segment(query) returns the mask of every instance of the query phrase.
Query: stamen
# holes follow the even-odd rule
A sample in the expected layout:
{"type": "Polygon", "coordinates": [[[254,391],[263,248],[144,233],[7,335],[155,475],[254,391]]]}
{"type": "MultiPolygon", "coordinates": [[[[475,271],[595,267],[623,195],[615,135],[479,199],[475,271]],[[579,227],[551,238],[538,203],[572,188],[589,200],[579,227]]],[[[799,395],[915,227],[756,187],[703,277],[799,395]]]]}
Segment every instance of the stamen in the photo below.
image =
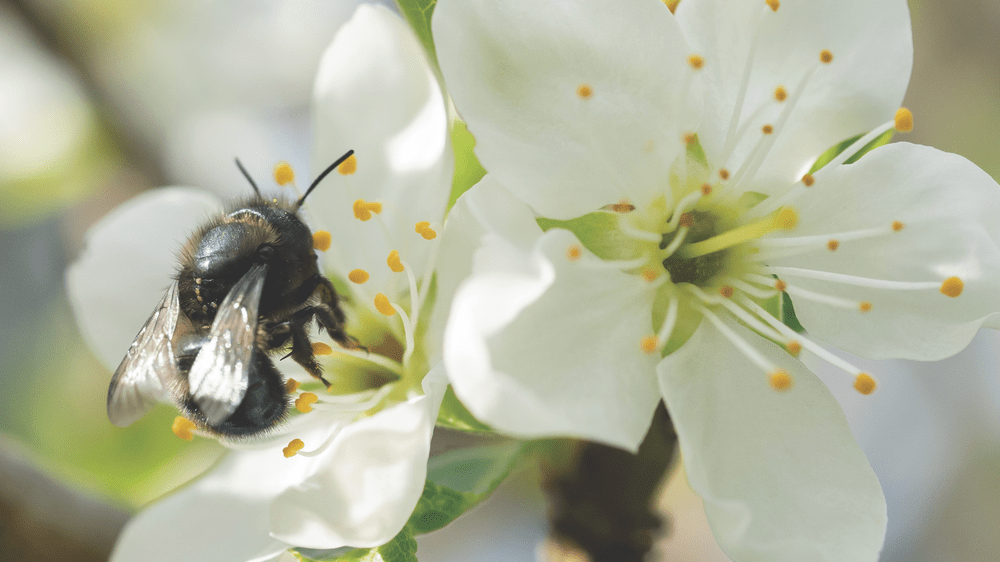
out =
{"type": "Polygon", "coordinates": [[[913,115],[911,111],[905,107],[901,107],[896,113],[894,119],[894,126],[897,131],[904,133],[911,132],[914,126],[913,115]]]}
{"type": "Polygon", "coordinates": [[[387,383],[374,392],[355,393],[350,395],[332,396],[328,396],[320,397],[320,402],[313,406],[314,409],[322,411],[341,412],[362,412],[370,409],[378,405],[384,398],[388,396],[395,387],[395,383],[387,383]],[[366,399],[362,401],[357,400],[363,395],[366,399]]]}
{"type": "Polygon", "coordinates": [[[836,250],[840,242],[864,239],[889,234],[895,230],[893,226],[887,226],[826,234],[790,237],[784,236],[779,237],[763,238],[757,242],[758,246],[765,248],[810,246],[817,247],[824,245],[831,250],[836,250]],[[836,247],[829,247],[832,242],[836,247]]]}
{"type": "Polygon", "coordinates": [[[618,203],[605,206],[606,209],[612,211],[619,213],[627,213],[635,210],[636,207],[630,203],[626,200],[622,200],[622,201],[618,203]]]}
{"type": "Polygon", "coordinates": [[[719,290],[719,294],[724,298],[731,298],[734,293],[733,287],[727,285],[723,285],[719,290]]]}
{"type": "Polygon", "coordinates": [[[797,225],[798,219],[797,212],[790,207],[786,207],[771,217],[733,229],[702,241],[685,246],[678,251],[681,256],[687,258],[693,258],[717,252],[750,240],[757,239],[770,232],[780,229],[792,229],[797,225]]]}
{"type": "Polygon", "coordinates": [[[854,385],[855,390],[864,395],[870,395],[876,389],[877,385],[873,378],[866,373],[859,373],[856,377],[854,385]]]}
{"type": "Polygon", "coordinates": [[[430,223],[427,221],[423,221],[416,223],[415,228],[416,233],[420,234],[424,239],[429,240],[436,238],[437,234],[431,227],[430,229],[430,223]]]}
{"type": "Polygon", "coordinates": [[[593,90],[588,84],[584,83],[578,86],[576,92],[578,96],[582,99],[589,99],[593,94],[593,90]]]}
{"type": "Polygon", "coordinates": [[[831,251],[836,251],[839,247],[839,243],[836,239],[832,239],[827,242],[827,248],[831,251]]]}
{"type": "Polygon", "coordinates": [[[290,378],[285,381],[285,385],[286,393],[291,394],[295,393],[299,388],[300,384],[298,380],[290,378]]]}
{"type": "MultiPolygon", "coordinates": [[[[696,190],[683,197],[677,204],[674,209],[664,233],[669,233],[674,231],[679,225],[681,220],[686,213],[693,208],[698,201],[703,197],[702,190],[696,190]]],[[[657,240],[662,240],[662,234],[657,240]]]]}
{"type": "Polygon", "coordinates": [[[402,360],[403,365],[407,364],[414,351],[414,330],[413,325],[406,313],[399,305],[392,303],[391,305],[395,311],[399,313],[401,318],[404,331],[405,344],[405,348],[402,360]]]}
{"type": "Polygon", "coordinates": [[[649,354],[655,352],[659,348],[659,344],[658,340],[656,336],[645,336],[640,342],[640,348],[644,353],[649,354]]]}
{"type": "Polygon", "coordinates": [[[737,130],[739,126],[749,84],[757,45],[760,35],[760,28],[767,9],[763,9],[759,14],[755,24],[751,42],[748,48],[740,83],[735,100],[734,108],[721,153],[720,162],[728,162],[738,140],[737,130]]]}
{"type": "Polygon", "coordinates": [[[313,409],[311,405],[319,400],[318,396],[316,394],[309,392],[304,392],[294,401],[294,405],[297,410],[302,413],[309,413],[313,409]]]}
{"type": "Polygon", "coordinates": [[[664,249],[663,256],[663,260],[674,254],[683,243],[685,241],[686,237],[690,230],[690,226],[684,225],[679,228],[670,244],[664,249]]]}
{"type": "Polygon", "coordinates": [[[953,298],[960,296],[964,288],[964,283],[959,277],[950,277],[943,282],[940,287],[940,292],[945,295],[953,298]]]}
{"type": "Polygon", "coordinates": [[[281,450],[285,458],[290,458],[296,455],[304,446],[304,442],[300,439],[292,439],[286,447],[281,450]]]}
{"type": "MultiPolygon", "coordinates": [[[[853,301],[809,290],[795,286],[790,286],[786,284],[783,291],[796,298],[800,298],[844,309],[856,309],[865,312],[867,311],[863,305],[865,301],[861,302],[853,301]]],[[[872,308],[869,302],[868,309],[872,308]]]]}
{"type": "Polygon", "coordinates": [[[330,232],[323,230],[313,233],[313,248],[320,251],[325,251],[329,249],[332,239],[330,232]]]}
{"type": "Polygon", "coordinates": [[[806,174],[801,178],[801,182],[807,187],[811,187],[814,184],[815,180],[813,176],[810,174],[806,174]]]}
{"type": "Polygon", "coordinates": [[[781,102],[785,101],[787,98],[787,90],[782,86],[778,86],[774,92],[774,97],[776,101],[781,102]]]}
{"type": "Polygon", "coordinates": [[[833,54],[828,50],[822,50],[820,53],[820,61],[825,64],[831,63],[833,59],[833,54]]]}
{"type": "Polygon", "coordinates": [[[403,369],[401,364],[389,358],[379,354],[355,349],[349,349],[340,347],[336,351],[337,354],[353,357],[360,360],[376,364],[380,367],[397,375],[403,376],[403,369]]]}
{"type": "Polygon", "coordinates": [[[775,290],[762,290],[738,279],[733,278],[729,278],[725,280],[725,282],[732,285],[736,289],[760,299],[767,299],[776,295],[779,292],[775,290]]]}
{"type": "Polygon", "coordinates": [[[725,168],[720,168],[718,172],[718,173],[722,181],[728,180],[730,176],[730,172],[725,168]]]}
{"type": "Polygon", "coordinates": [[[353,212],[356,219],[363,221],[369,221],[372,217],[372,213],[379,214],[382,212],[382,204],[377,202],[368,203],[362,199],[357,199],[353,205],[353,212]]]}
{"type": "Polygon", "coordinates": [[[706,183],[699,188],[703,197],[705,197],[711,195],[712,191],[712,187],[710,184],[706,183]]]}
{"type": "Polygon", "coordinates": [[[186,418],[178,415],[174,420],[171,427],[172,432],[179,438],[183,440],[189,441],[193,440],[194,435],[194,431],[196,428],[195,424],[186,418]]]}
{"type": "Polygon", "coordinates": [[[662,234],[638,229],[632,226],[627,216],[623,214],[618,214],[618,229],[625,235],[636,240],[651,242],[660,242],[662,239],[662,234]]]}
{"type": "Polygon", "coordinates": [[[313,342],[311,346],[313,351],[314,355],[323,356],[328,356],[333,354],[333,349],[328,344],[321,342],[313,342]]]}
{"type": "Polygon", "coordinates": [[[779,391],[784,391],[790,389],[793,383],[792,377],[783,369],[778,369],[768,374],[768,382],[773,389],[779,391]]]}
{"type": "Polygon", "coordinates": [[[342,175],[350,175],[355,173],[357,169],[357,159],[355,154],[353,154],[338,166],[338,172],[342,175]]]}
{"type": "Polygon", "coordinates": [[[859,310],[862,312],[868,312],[872,309],[873,305],[870,301],[861,301],[858,306],[859,310]]]}
{"type": "Polygon", "coordinates": [[[574,244],[569,247],[566,251],[566,256],[569,261],[575,261],[579,260],[582,254],[581,246],[574,244]]]}
{"type": "Polygon", "coordinates": [[[802,344],[795,340],[790,340],[785,347],[787,352],[794,357],[798,357],[802,349],[802,344]]]}
{"type": "Polygon", "coordinates": [[[364,270],[360,269],[354,269],[347,275],[350,281],[356,284],[362,284],[366,282],[370,277],[369,273],[364,270]]]}
{"type": "Polygon", "coordinates": [[[784,342],[788,340],[780,334],[757,319],[727,297],[721,298],[707,294],[698,287],[693,285],[686,285],[684,286],[705,304],[718,304],[725,308],[737,318],[762,335],[770,339],[785,343],[784,342]]]}
{"type": "Polygon", "coordinates": [[[772,125],[768,124],[765,124],[762,128],[762,132],[764,135],[768,135],[772,134],[774,130],[772,125]]]}
{"type": "Polygon", "coordinates": [[[294,170],[289,163],[282,161],[275,165],[274,170],[274,178],[277,183],[282,186],[294,182],[294,170]]]}
{"type": "Polygon", "coordinates": [[[835,157],[816,173],[821,173],[826,170],[834,169],[853,156],[864,147],[887,131],[895,127],[895,120],[883,124],[864,135],[835,157]]]}
{"type": "Polygon", "coordinates": [[[389,254],[386,261],[388,266],[391,271],[398,273],[404,271],[404,267],[400,261],[399,252],[396,250],[392,250],[389,254]]]}
{"type": "Polygon", "coordinates": [[[764,372],[771,373],[778,371],[777,367],[748,342],[739,336],[717,316],[708,309],[704,307],[696,305],[697,309],[716,327],[723,336],[727,339],[748,359],[764,372]]]}
{"type": "Polygon", "coordinates": [[[767,5],[773,10],[771,11],[778,11],[780,4],[779,0],[766,0],[767,5]]]}
{"type": "Polygon", "coordinates": [[[891,227],[893,231],[897,232],[901,231],[904,227],[904,223],[903,223],[899,221],[894,221],[891,227]]]}
{"type": "Polygon", "coordinates": [[[396,313],[396,309],[391,305],[387,297],[382,293],[378,293],[374,299],[374,304],[377,311],[386,316],[392,316],[396,313]]]}
{"type": "Polygon", "coordinates": [[[792,276],[846,284],[850,285],[877,289],[900,290],[917,290],[936,289],[940,287],[941,292],[949,296],[958,296],[961,292],[961,280],[956,277],[949,278],[940,285],[936,282],[914,282],[881,280],[823,271],[781,266],[765,267],[768,272],[783,276],[792,276]],[[949,294],[957,289],[957,294],[949,294]]]}
{"type": "Polygon", "coordinates": [[[687,59],[688,63],[693,69],[698,70],[702,68],[704,64],[704,60],[701,56],[696,54],[692,54],[687,59]]]}
{"type": "Polygon", "coordinates": [[[679,307],[679,299],[675,296],[671,296],[666,316],[657,334],[657,340],[666,344],[670,339],[678,317],[679,307]]]}

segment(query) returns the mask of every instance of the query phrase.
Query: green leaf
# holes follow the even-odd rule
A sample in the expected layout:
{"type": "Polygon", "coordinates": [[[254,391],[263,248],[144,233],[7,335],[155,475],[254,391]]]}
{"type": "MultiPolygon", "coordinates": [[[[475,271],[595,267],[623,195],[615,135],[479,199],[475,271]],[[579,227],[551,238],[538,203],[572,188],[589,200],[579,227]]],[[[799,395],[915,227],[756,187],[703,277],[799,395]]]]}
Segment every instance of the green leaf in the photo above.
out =
{"type": "MultiPolygon", "coordinates": [[[[855,142],[860,139],[863,135],[858,135],[841,142],[829,149],[820,156],[814,164],[808,173],[812,174],[819,170],[847,149],[855,142]]],[[[890,129],[866,145],[856,153],[846,160],[844,164],[852,164],[869,152],[880,146],[887,144],[891,139],[895,131],[894,129],[890,129]]]]}
{"type": "Polygon", "coordinates": [[[782,314],[781,318],[783,323],[797,332],[801,333],[805,331],[805,329],[798,320],[793,307],[792,301],[787,293],[781,293],[782,297],[782,314]]]}
{"type": "Polygon", "coordinates": [[[437,0],[396,0],[396,4],[404,17],[411,26],[427,53],[433,66],[437,68],[436,52],[433,41],[431,27],[431,19],[437,0]]]}
{"type": "Polygon", "coordinates": [[[453,150],[455,161],[455,168],[451,193],[449,198],[448,209],[452,207],[460,196],[482,179],[486,172],[476,157],[474,152],[475,140],[473,136],[468,130],[465,123],[457,119],[452,122],[451,134],[453,150]]]}
{"type": "Polygon", "coordinates": [[[458,399],[453,390],[449,385],[440,409],[436,425],[462,431],[475,432],[490,432],[492,429],[475,418],[458,399]]]}
{"type": "Polygon", "coordinates": [[[357,548],[345,547],[336,549],[322,550],[300,548],[290,551],[305,560],[321,562],[417,562],[416,552],[417,546],[412,529],[408,523],[396,536],[387,543],[375,548],[357,548]]]}
{"type": "Polygon", "coordinates": [[[431,458],[428,464],[428,480],[456,491],[476,496],[478,502],[486,498],[509,474],[525,452],[525,445],[516,441],[508,441],[500,444],[456,449],[431,458]]]}

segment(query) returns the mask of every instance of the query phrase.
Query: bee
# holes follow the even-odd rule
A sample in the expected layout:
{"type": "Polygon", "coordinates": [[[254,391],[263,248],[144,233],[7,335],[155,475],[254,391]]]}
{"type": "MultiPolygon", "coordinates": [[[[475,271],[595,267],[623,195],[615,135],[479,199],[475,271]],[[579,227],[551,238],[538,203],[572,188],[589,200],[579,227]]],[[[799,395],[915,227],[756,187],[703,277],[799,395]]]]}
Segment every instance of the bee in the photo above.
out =
{"type": "Polygon", "coordinates": [[[319,272],[312,233],[297,214],[309,194],[330,172],[354,154],[352,149],[321,173],[297,201],[265,199],[239,160],[235,162],[256,193],[198,229],[181,251],[179,269],[167,291],[137,335],[111,380],[106,407],[111,423],[124,428],[142,417],[157,402],[172,402],[194,424],[209,433],[238,438],[260,435],[285,418],[290,403],[283,378],[268,355],[290,346],[289,356],[329,388],[317,361],[306,329],[314,319],[340,346],[357,347],[356,341],[344,332],[345,318],[332,283],[319,272]]]}

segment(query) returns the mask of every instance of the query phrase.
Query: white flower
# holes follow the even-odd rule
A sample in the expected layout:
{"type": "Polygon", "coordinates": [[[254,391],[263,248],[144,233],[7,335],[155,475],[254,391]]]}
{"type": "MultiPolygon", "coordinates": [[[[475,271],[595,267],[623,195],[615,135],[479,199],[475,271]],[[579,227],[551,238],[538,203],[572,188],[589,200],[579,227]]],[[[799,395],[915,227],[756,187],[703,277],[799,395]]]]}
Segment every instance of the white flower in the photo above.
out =
{"type": "MultiPolygon", "coordinates": [[[[452,181],[453,161],[443,96],[417,39],[399,17],[381,6],[362,6],[341,30],[323,57],[315,87],[316,164],[321,170],[351,147],[357,154],[310,194],[303,212],[315,231],[327,230],[333,243],[323,259],[328,271],[350,288],[341,303],[364,330],[358,337],[377,350],[379,336],[400,351],[394,358],[356,350],[339,350],[340,362],[326,366],[335,382],[362,370],[388,382],[376,390],[339,397],[316,392],[317,401],[263,439],[248,443],[223,443],[233,449],[212,471],[189,486],[145,509],[130,522],[116,547],[113,560],[265,560],[293,546],[326,549],[344,546],[373,547],[386,543],[402,529],[423,491],[432,432],[447,383],[440,362],[440,333],[451,295],[429,291],[431,277],[439,268],[437,246],[452,181]],[[305,446],[288,459],[283,452],[294,438],[305,446]]],[[[221,203],[201,191],[183,188],[163,188],[138,197],[115,210],[91,229],[84,254],[68,273],[68,289],[84,335],[109,369],[117,365],[135,334],[168,284],[181,242],[206,218],[221,211],[221,203]]]]}
{"type": "Polygon", "coordinates": [[[476,152],[489,175],[460,200],[454,212],[473,215],[468,237],[481,241],[470,278],[457,292],[445,338],[445,363],[456,394],[477,417],[503,431],[526,437],[572,435],[636,449],[662,396],[675,423],[690,484],[700,494],[719,544],[736,560],[876,560],[885,530],[885,504],[877,481],[828,389],[794,357],[800,352],[815,354],[845,371],[859,393],[874,391],[874,378],[822,349],[811,337],[870,358],[940,359],[963,348],[982,325],[996,326],[1000,275],[1000,192],[995,181],[963,158],[904,143],[879,148],[852,165],[845,160],[892,127],[908,131],[913,116],[899,107],[908,81],[912,52],[905,0],[682,0],[675,16],[658,0],[556,2],[440,0],[433,17],[436,49],[449,92],[477,141],[476,152]],[[813,175],[807,173],[825,149],[862,133],[867,134],[813,175]],[[810,337],[795,333],[781,322],[785,291],[810,337]]]}

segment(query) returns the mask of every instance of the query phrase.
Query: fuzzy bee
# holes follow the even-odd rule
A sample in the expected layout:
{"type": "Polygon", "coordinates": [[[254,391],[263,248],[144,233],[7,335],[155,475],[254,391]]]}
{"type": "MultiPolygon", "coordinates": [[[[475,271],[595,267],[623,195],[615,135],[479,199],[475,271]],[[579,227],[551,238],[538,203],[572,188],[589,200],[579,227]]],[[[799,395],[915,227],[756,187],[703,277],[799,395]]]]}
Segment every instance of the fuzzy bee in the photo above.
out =
{"type": "Polygon", "coordinates": [[[344,332],[345,317],[331,282],[319,272],[311,231],[297,214],[307,196],[325,177],[353,154],[350,150],[318,176],[303,196],[292,202],[265,198],[237,159],[237,164],[256,194],[200,228],[185,245],[176,277],[134,340],[110,382],[107,405],[110,422],[123,428],[141,418],[157,401],[172,401],[191,421],[207,432],[232,437],[249,437],[263,433],[283,419],[289,406],[283,377],[268,356],[271,352],[290,346],[290,357],[329,387],[314,356],[307,328],[313,319],[341,346],[356,347],[356,342],[344,332]]]}

